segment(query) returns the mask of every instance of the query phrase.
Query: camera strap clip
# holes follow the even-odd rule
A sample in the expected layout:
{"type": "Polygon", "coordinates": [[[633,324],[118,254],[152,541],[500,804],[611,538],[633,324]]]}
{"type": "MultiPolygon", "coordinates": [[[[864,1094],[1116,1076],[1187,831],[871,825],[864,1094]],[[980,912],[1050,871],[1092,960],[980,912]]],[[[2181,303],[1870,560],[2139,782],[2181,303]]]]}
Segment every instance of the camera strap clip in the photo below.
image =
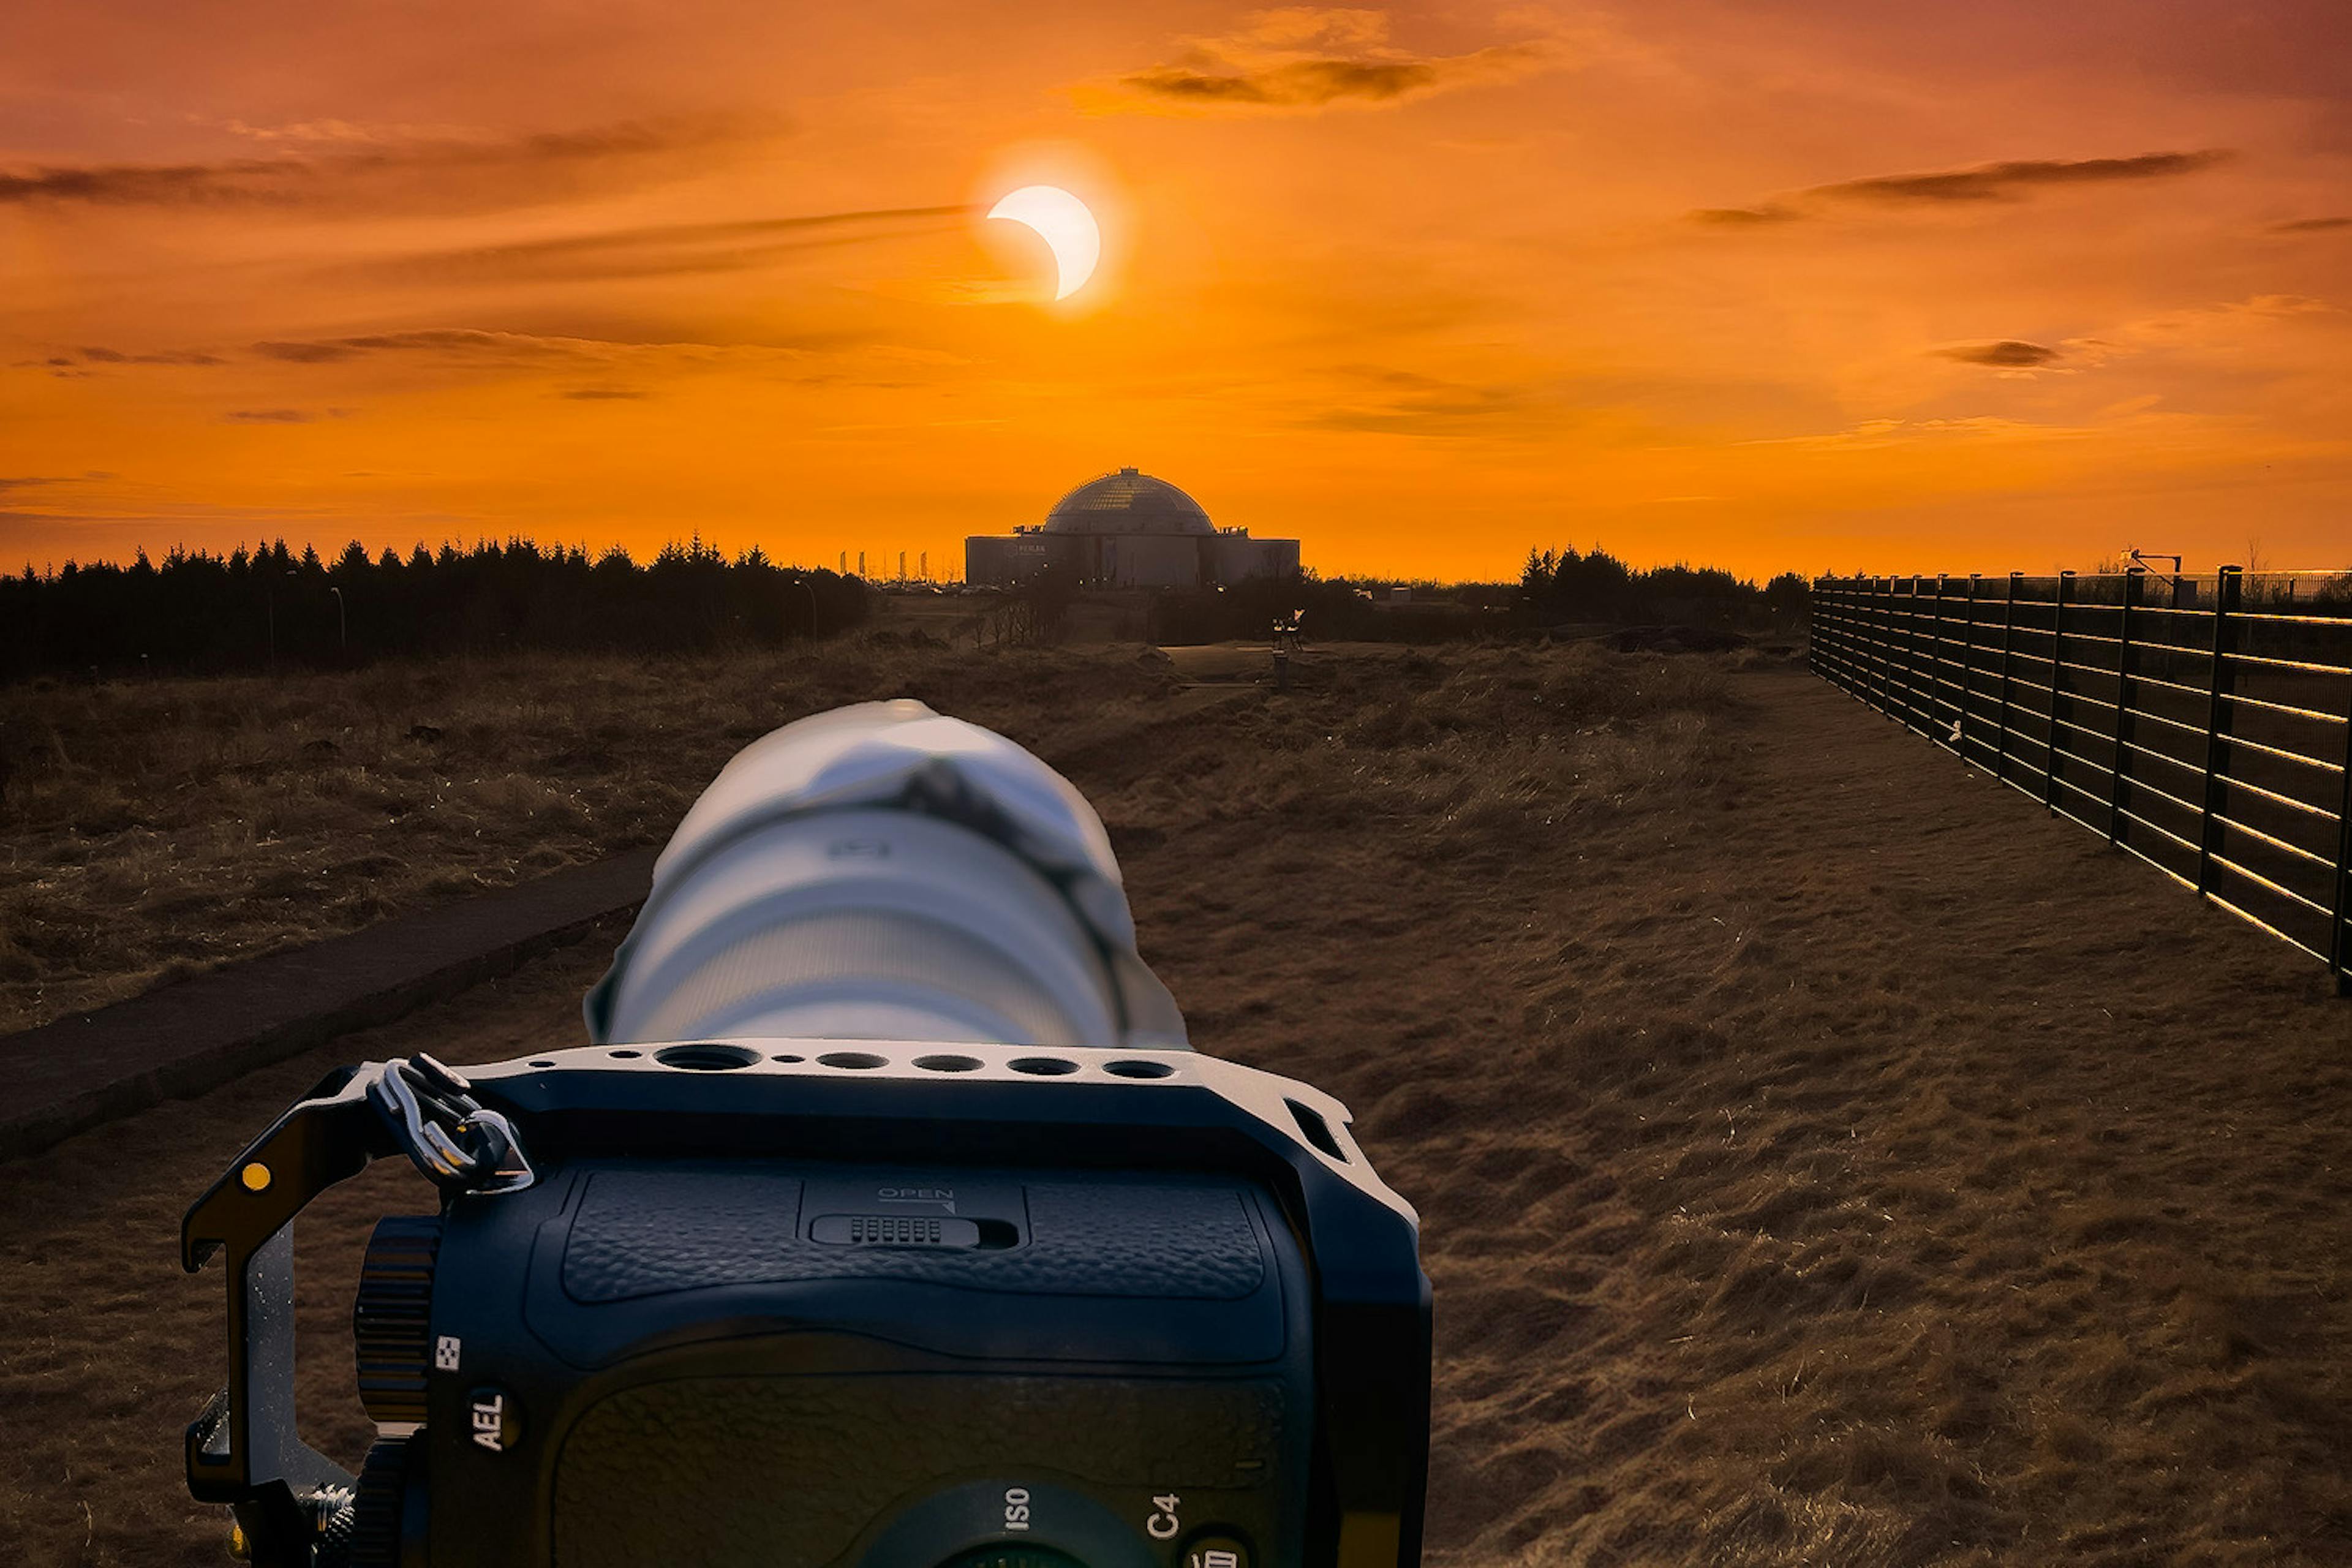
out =
{"type": "Polygon", "coordinates": [[[383,1064],[367,1083],[367,1097],[402,1149],[423,1173],[446,1191],[494,1194],[519,1191],[532,1185],[537,1179],[509,1121],[501,1113],[483,1108],[471,1095],[467,1079],[423,1052],[413,1058],[394,1058],[383,1064]]]}

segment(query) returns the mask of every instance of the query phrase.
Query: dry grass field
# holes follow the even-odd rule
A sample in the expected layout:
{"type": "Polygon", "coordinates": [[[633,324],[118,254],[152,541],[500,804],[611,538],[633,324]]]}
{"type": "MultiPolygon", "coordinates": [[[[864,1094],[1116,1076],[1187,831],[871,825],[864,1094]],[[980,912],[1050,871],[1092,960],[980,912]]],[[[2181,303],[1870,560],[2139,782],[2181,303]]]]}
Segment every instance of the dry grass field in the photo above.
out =
{"type": "MultiPolygon", "coordinates": [[[[1429,1555],[1437,1568],[1578,1565],[2337,1564],[2352,1557],[2352,1013],[2302,961],[1788,665],[1553,650],[1318,650],[1286,698],[1249,683],[1250,656],[1107,649],[992,656],[867,645],[726,667],[526,662],[256,683],[9,694],[0,721],[49,750],[9,785],[8,878],[9,1003],[19,1022],[206,963],[658,836],[735,744],[828,702],[905,691],[1007,731],[1070,773],[1100,805],[1125,861],[1147,955],[1174,987],[1202,1047],[1318,1081],[1346,1098],[1383,1173],[1420,1206],[1439,1314],[1429,1555]]],[[[221,1525],[181,1489],[177,1432],[217,1378],[219,1280],[176,1272],[178,1214],[250,1134],[333,1062],[428,1048],[465,1062],[577,1039],[577,1000],[610,952],[599,939],[400,1023],[0,1167],[0,1539],[41,1567],[217,1563],[221,1525]]],[[[381,1167],[317,1205],[302,1227],[304,1371],[314,1442],[355,1459],[366,1428],[350,1391],[349,1291],[370,1218],[427,1200],[412,1174],[381,1167]]]]}
{"type": "Polygon", "coordinates": [[[793,716],[880,692],[933,693],[980,716],[1041,715],[1047,733],[1096,724],[1177,684],[1164,664],[1137,665],[1134,652],[963,658],[886,635],[815,650],[667,661],[541,657],[379,666],[350,673],[0,688],[0,748],[11,761],[0,807],[0,881],[16,891],[0,910],[0,1031],[113,1001],[220,963],[301,943],[664,837],[704,783],[738,747],[793,716]]]}

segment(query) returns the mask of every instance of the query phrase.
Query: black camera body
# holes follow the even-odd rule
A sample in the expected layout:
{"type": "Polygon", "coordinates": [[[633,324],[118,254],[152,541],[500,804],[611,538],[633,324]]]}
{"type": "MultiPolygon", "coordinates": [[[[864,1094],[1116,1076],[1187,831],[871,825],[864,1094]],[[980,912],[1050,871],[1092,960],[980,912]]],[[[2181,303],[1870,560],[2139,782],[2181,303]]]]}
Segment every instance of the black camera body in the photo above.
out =
{"type": "Polygon", "coordinates": [[[264,1568],[1394,1568],[1418,1563],[1428,1430],[1430,1300],[1412,1211],[1372,1173],[1339,1102],[1303,1084],[1188,1051],[745,1040],[567,1050],[443,1076],[508,1140],[499,1171],[477,1181],[446,1173],[440,1214],[386,1218],[372,1241],[353,1314],[361,1394],[382,1435],[357,1482],[301,1443],[293,1426],[288,1222],[309,1198],[380,1155],[415,1149],[383,1109],[385,1065],[337,1073],[279,1121],[188,1215],[185,1264],[225,1247],[230,1266],[231,1384],[188,1432],[191,1490],[234,1508],[249,1553],[264,1568]]]}

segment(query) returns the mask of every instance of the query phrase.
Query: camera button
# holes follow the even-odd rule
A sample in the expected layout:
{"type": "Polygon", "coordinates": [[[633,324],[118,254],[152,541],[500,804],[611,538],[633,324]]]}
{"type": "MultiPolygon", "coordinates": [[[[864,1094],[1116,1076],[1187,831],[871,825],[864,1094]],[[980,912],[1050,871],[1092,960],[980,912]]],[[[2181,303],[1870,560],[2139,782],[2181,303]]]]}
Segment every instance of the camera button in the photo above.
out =
{"type": "Polygon", "coordinates": [[[519,1446],[522,1436],[522,1422],[519,1404],[510,1393],[496,1385],[484,1385],[473,1389],[467,1397],[467,1435],[474,1445],[491,1453],[505,1453],[519,1446]]]}
{"type": "Polygon", "coordinates": [[[1187,1545],[1182,1568],[1250,1568],[1250,1557],[1246,1547],[1239,1539],[1226,1534],[1212,1532],[1196,1538],[1187,1545]]]}

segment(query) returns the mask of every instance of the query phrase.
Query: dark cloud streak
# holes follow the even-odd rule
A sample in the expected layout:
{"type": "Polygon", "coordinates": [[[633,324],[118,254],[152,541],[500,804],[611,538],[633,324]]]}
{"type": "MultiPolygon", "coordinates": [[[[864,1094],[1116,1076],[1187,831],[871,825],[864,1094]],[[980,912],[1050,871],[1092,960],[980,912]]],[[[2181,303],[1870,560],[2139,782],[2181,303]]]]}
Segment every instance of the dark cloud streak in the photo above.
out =
{"type": "Polygon", "coordinates": [[[442,327],[301,341],[255,343],[256,353],[289,363],[335,363],[375,355],[405,355],[461,369],[497,370],[540,366],[607,366],[623,363],[715,363],[746,355],[771,359],[840,350],[871,341],[859,334],[848,332],[809,334],[790,342],[715,343],[556,336],[471,328],[442,327]]]}
{"type": "Polygon", "coordinates": [[[499,245],[417,253],[365,261],[345,270],[379,278],[414,279],[484,277],[554,280],[642,277],[747,269],[794,251],[872,241],[942,228],[982,209],[971,204],[865,209],[761,219],[650,226],[499,245]]]}
{"type": "MultiPolygon", "coordinates": [[[[2161,152],[2131,156],[2074,160],[2013,160],[1956,170],[1865,177],[1806,188],[1791,201],[1773,201],[1748,206],[1695,209],[1685,216],[1691,221],[1720,228],[1758,227],[1821,216],[1822,202],[1853,202],[1892,206],[1950,205],[2015,202],[2041,189],[2078,185],[2172,179],[2205,170],[2234,156],[2225,148],[2189,152],[2161,152]]],[[[2315,226],[2330,226],[2333,220],[2305,220],[2315,226]]]]}
{"type": "Polygon", "coordinates": [[[422,139],[382,148],[320,155],[163,164],[47,165],[0,174],[0,205],[254,205],[361,203],[384,193],[384,182],[420,184],[426,205],[458,204],[481,196],[484,181],[527,200],[562,193],[577,173],[558,180],[555,174],[696,150],[751,133],[735,121],[635,122],[493,140],[422,139]]]}
{"type": "Polygon", "coordinates": [[[94,363],[194,366],[214,366],[226,363],[221,357],[208,353],[193,351],[152,353],[129,353],[101,346],[79,348],[78,352],[83,362],[94,363]]]}
{"type": "Polygon", "coordinates": [[[1935,351],[1939,356],[1969,363],[2002,368],[2031,368],[2049,365],[2063,356],[2059,350],[2021,340],[2000,340],[1985,342],[1953,346],[1935,351]]]}
{"type": "Polygon", "coordinates": [[[1970,202],[2016,200],[2031,190],[2053,186],[2137,181],[2174,177],[2201,171],[2231,157],[2227,150],[2211,149],[2190,152],[2163,152],[2117,158],[2005,161],[1960,170],[1870,177],[1812,187],[1808,195],[1893,204],[1970,202]]]}
{"type": "Polygon", "coordinates": [[[1192,102],[1288,107],[1318,107],[1348,98],[1383,102],[1438,85],[1440,69],[1430,61],[1370,62],[1323,59],[1290,63],[1249,73],[1214,74],[1171,67],[1156,68],[1122,79],[1123,84],[1147,96],[1192,102]]]}
{"type": "Polygon", "coordinates": [[[1769,204],[1756,207],[1712,208],[1695,209],[1687,216],[1694,221],[1708,225],[1730,227],[1770,226],[1801,220],[1802,215],[1780,204],[1769,204]]]}
{"type": "Polygon", "coordinates": [[[1541,68],[1552,56],[1547,44],[1530,42],[1495,46],[1455,57],[1296,58],[1245,65],[1213,60],[1201,65],[1163,65],[1120,78],[1118,85],[1138,99],[1161,103],[1199,107],[1313,110],[1341,102],[1388,104],[1474,82],[1507,79],[1541,68]]]}

